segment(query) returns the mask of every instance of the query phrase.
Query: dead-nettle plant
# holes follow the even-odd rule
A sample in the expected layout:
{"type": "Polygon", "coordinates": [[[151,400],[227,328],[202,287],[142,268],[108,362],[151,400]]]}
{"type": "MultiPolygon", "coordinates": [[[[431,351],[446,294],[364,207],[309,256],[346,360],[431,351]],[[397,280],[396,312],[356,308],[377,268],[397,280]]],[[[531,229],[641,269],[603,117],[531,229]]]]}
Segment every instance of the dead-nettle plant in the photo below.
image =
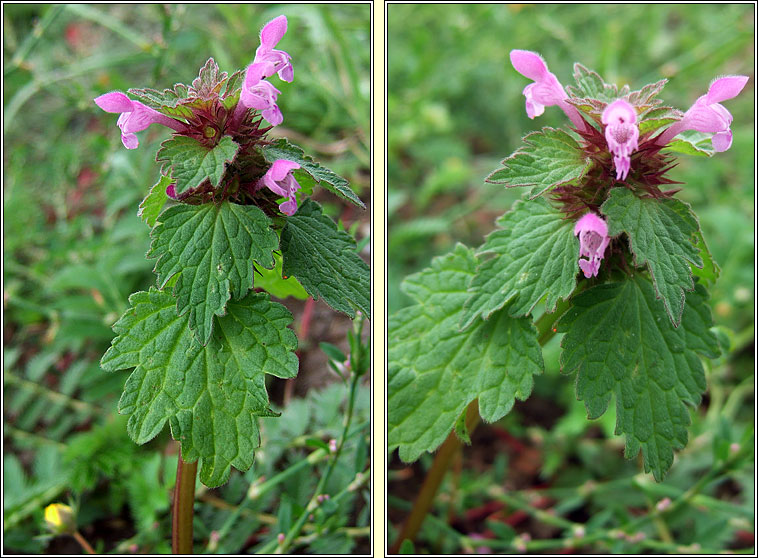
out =
{"type": "Polygon", "coordinates": [[[370,316],[370,270],[357,253],[355,240],[323,213],[320,205],[308,197],[317,183],[363,209],[364,205],[343,179],[285,140],[267,138],[267,132],[284,120],[276,102],[280,92],[267,79],[276,74],[284,81],[293,81],[293,69],[288,53],[274,48],[287,31],[287,19],[281,15],[264,26],[254,61],[245,70],[228,75],[210,58],[190,86],[179,84],[167,90],[129,89],[130,95],[112,91],[94,100],[106,112],[119,113],[118,123],[126,149],[138,148],[137,133],[155,122],[173,129],[173,136],[162,143],[155,159],[162,164],[161,176],[140,205],[139,214],[152,230],[148,257],[156,260],[157,287],[130,296],[131,306],[113,327],[117,335],[100,363],[108,371],[133,368],[119,403],[119,412],[128,416],[128,434],[139,445],[157,436],[168,420],[172,436],[181,443],[181,462],[199,462],[201,481],[211,488],[227,481],[232,467],[245,472],[251,465],[260,440],[256,417],[272,416],[265,384],[266,374],[289,379],[298,373],[297,338],[289,326],[293,318],[288,310],[265,293],[252,290],[260,277],[268,287],[293,278],[315,299],[321,298],[333,308],[354,317],[358,311],[370,316]]]}
{"type": "Polygon", "coordinates": [[[714,358],[720,353],[719,338],[713,333],[707,291],[719,274],[690,206],[676,198],[675,182],[667,177],[677,153],[706,156],[730,148],[732,115],[719,103],[737,96],[749,78],[742,76],[720,77],[684,114],[658,100],[666,79],[631,92],[627,85],[620,89],[578,63],[574,68],[575,85],[564,88],[537,53],[515,50],[510,55],[515,70],[533,81],[524,90],[528,117],[540,116],[546,106],[560,106],[573,124],[569,130],[546,128],[526,135],[523,145],[487,178],[486,182],[530,189],[497,223],[497,227],[477,250],[458,245],[452,253],[434,259],[430,267],[405,279],[403,289],[416,303],[389,318],[389,446],[406,462],[436,449],[453,429],[466,440],[465,410],[476,399],[482,420],[496,421],[510,411],[516,398],[525,400],[532,390],[533,376],[544,371],[541,345],[556,332],[562,332],[561,371],[576,376],[576,394],[585,404],[590,420],[601,416],[615,396],[618,434],[626,436],[625,456],[632,459],[642,450],[645,470],[661,480],[673,462],[674,450],[685,447],[690,420],[687,405],[697,406],[706,387],[701,357],[714,358]],[[535,322],[531,313],[543,302],[546,313],[535,322]]]}

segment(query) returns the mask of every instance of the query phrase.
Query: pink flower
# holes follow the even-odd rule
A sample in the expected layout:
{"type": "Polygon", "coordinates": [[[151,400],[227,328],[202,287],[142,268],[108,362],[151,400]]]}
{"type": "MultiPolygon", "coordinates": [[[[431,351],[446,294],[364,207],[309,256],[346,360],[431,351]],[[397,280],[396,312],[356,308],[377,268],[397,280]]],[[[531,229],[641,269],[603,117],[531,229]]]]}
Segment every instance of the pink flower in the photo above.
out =
{"type": "Polygon", "coordinates": [[[602,122],[605,126],[605,137],[610,151],[614,156],[614,162],[617,180],[625,180],[630,170],[630,156],[638,147],[639,130],[636,123],[637,115],[633,106],[623,99],[619,99],[607,105],[602,114],[602,122]]]}
{"type": "Polygon", "coordinates": [[[730,127],[732,120],[732,116],[726,108],[722,106],[720,102],[737,96],[744,87],[749,78],[745,76],[727,76],[713,80],[706,95],[701,96],[688,110],[680,121],[673,124],[656,138],[656,145],[666,145],[677,135],[686,130],[695,130],[700,132],[713,133],[712,142],[715,151],[720,152],[728,150],[732,142],[732,134],[730,127]]]}
{"type": "Polygon", "coordinates": [[[128,149],[135,149],[139,144],[138,139],[135,133],[144,130],[153,123],[159,123],[180,132],[184,130],[186,126],[180,122],[162,114],[146,106],[140,102],[131,100],[123,93],[115,91],[97,97],[94,101],[102,110],[111,113],[121,113],[117,123],[122,133],[122,143],[128,149]]]}
{"type": "Polygon", "coordinates": [[[566,114],[575,126],[582,131],[585,127],[584,121],[576,108],[565,102],[568,96],[556,76],[549,71],[546,64],[539,54],[530,51],[520,50],[511,50],[510,57],[513,67],[520,73],[535,82],[524,87],[523,93],[526,98],[526,113],[531,118],[541,115],[544,111],[545,106],[551,106],[558,105],[566,114]]]}
{"type": "Polygon", "coordinates": [[[605,250],[610,241],[606,222],[600,217],[591,212],[586,214],[578,220],[575,226],[574,234],[579,236],[580,246],[580,257],[578,263],[586,278],[597,276],[599,269],[601,260],[603,259],[605,250]],[[584,255],[589,259],[581,259],[584,255]]]}
{"type": "Polygon", "coordinates": [[[296,193],[301,187],[290,172],[301,167],[299,164],[293,161],[280,159],[275,161],[262,178],[259,183],[259,187],[267,187],[272,191],[282,197],[289,199],[279,205],[279,209],[285,214],[289,216],[293,215],[297,209],[296,193]]]}
{"type": "Polygon", "coordinates": [[[260,34],[260,39],[261,43],[256,52],[254,64],[264,64],[266,67],[262,77],[270,77],[276,72],[282,80],[289,82],[293,81],[293,68],[290,61],[291,57],[287,52],[273,49],[282,38],[287,30],[287,21],[286,16],[282,15],[265,24],[260,34]]]}
{"type": "Polygon", "coordinates": [[[241,90],[240,101],[240,105],[245,108],[251,108],[262,111],[262,116],[270,123],[275,126],[281,124],[283,117],[281,112],[276,103],[280,91],[264,79],[265,72],[269,64],[265,63],[254,63],[248,66],[246,73],[245,80],[241,90]]]}

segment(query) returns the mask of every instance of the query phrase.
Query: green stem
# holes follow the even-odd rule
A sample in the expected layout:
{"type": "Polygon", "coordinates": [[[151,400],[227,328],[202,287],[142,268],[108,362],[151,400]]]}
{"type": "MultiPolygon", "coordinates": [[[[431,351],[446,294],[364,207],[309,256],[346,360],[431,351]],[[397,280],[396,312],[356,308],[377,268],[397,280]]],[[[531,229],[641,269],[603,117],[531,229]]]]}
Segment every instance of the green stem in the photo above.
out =
{"type": "Polygon", "coordinates": [[[172,536],[172,553],[177,554],[193,554],[193,520],[195,489],[197,469],[197,462],[187,463],[183,461],[180,450],[177,468],[176,482],[173,501],[172,536]]]}
{"type": "MultiPolygon", "coordinates": [[[[451,432],[436,454],[432,467],[428,471],[410,514],[403,525],[400,534],[390,549],[390,554],[398,554],[401,543],[407,539],[413,541],[419,530],[433,503],[436,494],[448,469],[453,457],[462,446],[462,442],[455,433],[451,432]]],[[[539,345],[544,346],[556,333],[555,322],[568,308],[570,304],[567,300],[561,300],[557,305],[556,310],[551,313],[544,313],[536,322],[539,345]]],[[[473,432],[480,419],[478,411],[478,401],[474,400],[469,405],[466,411],[466,425],[469,433],[473,432]]]]}
{"type": "Polygon", "coordinates": [[[278,544],[274,552],[279,555],[286,551],[300,533],[308,517],[318,507],[318,496],[322,494],[327,483],[335,467],[341,453],[349,431],[353,413],[356,394],[360,380],[360,376],[354,373],[352,377],[350,388],[348,404],[343,431],[335,451],[328,465],[326,472],[322,475],[312,496],[304,511],[301,514],[298,519],[289,531],[282,542],[278,544]]]}

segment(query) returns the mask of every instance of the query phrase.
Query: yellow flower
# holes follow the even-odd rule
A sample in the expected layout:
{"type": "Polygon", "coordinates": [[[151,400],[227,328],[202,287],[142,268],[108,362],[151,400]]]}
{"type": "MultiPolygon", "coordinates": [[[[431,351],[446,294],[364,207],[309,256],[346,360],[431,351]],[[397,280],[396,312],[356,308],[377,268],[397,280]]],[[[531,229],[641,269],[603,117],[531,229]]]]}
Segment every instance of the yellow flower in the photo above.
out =
{"type": "Polygon", "coordinates": [[[67,505],[59,503],[55,503],[47,506],[44,512],[44,519],[49,530],[56,534],[73,534],[76,530],[76,524],[73,509],[67,505]]]}

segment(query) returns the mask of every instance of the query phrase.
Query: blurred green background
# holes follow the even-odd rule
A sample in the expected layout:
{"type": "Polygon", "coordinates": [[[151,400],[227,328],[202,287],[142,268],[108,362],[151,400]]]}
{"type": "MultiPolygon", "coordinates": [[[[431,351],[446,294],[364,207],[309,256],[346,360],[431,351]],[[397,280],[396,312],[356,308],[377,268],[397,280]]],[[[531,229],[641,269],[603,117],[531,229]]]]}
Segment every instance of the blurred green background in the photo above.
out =
{"type": "MultiPolygon", "coordinates": [[[[137,87],[168,88],[177,82],[190,83],[210,55],[227,72],[245,68],[253,59],[261,26],[281,13],[287,15],[290,28],[278,47],[291,54],[296,75],[292,84],[273,78],[285,122],[272,133],[285,136],[349,181],[365,202],[370,201],[370,5],[121,4],[77,5],[3,4],[4,116],[3,201],[4,265],[4,528],[6,552],[80,552],[73,539],[40,540],[42,510],[49,501],[71,499],[80,506],[79,523],[83,533],[98,550],[166,552],[169,533],[168,498],[177,458],[165,432],[143,448],[126,437],[125,422],[114,413],[127,373],[105,374],[97,362],[112,338],[111,326],[127,307],[129,294],[155,283],[147,253],[150,232],[137,215],[137,206],[160,174],[154,157],[159,143],[170,135],[158,125],[140,133],[138,150],[123,149],[115,115],[98,110],[92,99],[106,92],[137,87]]],[[[224,524],[252,481],[273,474],[307,456],[306,438],[330,439],[340,431],[345,390],[330,370],[317,342],[326,340],[347,350],[344,334],[350,322],[318,302],[312,315],[309,337],[300,342],[301,373],[295,384],[271,384],[272,400],[285,409],[282,417],[264,424],[264,450],[248,474],[234,473],[230,484],[201,496],[195,540],[209,541],[209,533],[224,524]],[[325,396],[329,411],[317,407],[325,396]],[[305,394],[312,403],[295,404],[305,394]]],[[[290,523],[317,483],[316,468],[307,467],[249,509],[215,547],[218,553],[252,548],[290,523]],[[282,501],[285,515],[276,517],[282,501]]],[[[368,544],[368,497],[358,493],[342,500],[320,524],[329,526],[321,538],[298,544],[301,551],[350,550],[368,544]]],[[[367,258],[370,214],[353,208],[319,188],[314,197],[362,241],[367,258]]],[[[344,488],[368,451],[361,435],[353,438],[330,483],[330,492],[344,488]]],[[[368,386],[363,387],[354,424],[368,421],[368,386]]],[[[303,301],[283,300],[295,315],[294,329],[300,330],[303,301]]]]}
{"type": "MultiPolygon", "coordinates": [[[[681,466],[675,464],[668,481],[687,487],[715,462],[710,443],[728,430],[732,439],[752,430],[754,367],[755,80],[754,5],[619,5],[402,5],[388,6],[388,304],[390,314],[411,302],[398,288],[404,277],[429,265],[432,258],[450,251],[457,241],[476,247],[523,191],[484,183],[484,178],[521,145],[521,137],[544,126],[566,127],[570,122],[558,107],[547,107],[544,114],[532,121],[526,115],[522,90],[530,81],[513,70],[508,56],[512,48],[539,51],[563,86],[573,84],[572,66],[576,61],[598,72],[605,80],[636,89],[665,77],[669,80],[659,99],[684,111],[706,91],[712,78],[727,74],[743,74],[751,78],[739,97],[723,102],[734,118],[732,148],[709,159],[681,157],[670,177],[684,183],[678,197],[692,205],[700,220],[705,239],[722,271],[711,298],[715,323],[731,335],[732,353],[708,366],[709,393],[693,418],[688,449],[680,453],[681,466]]],[[[576,401],[571,380],[559,375],[559,337],[545,347],[546,374],[536,380],[533,396],[496,425],[479,427],[479,444],[464,450],[463,471],[441,489],[434,513],[456,527],[457,519],[466,525],[464,533],[477,532],[464,518],[491,504],[486,487],[501,485],[526,488],[533,482],[575,487],[588,480],[631,478],[642,466],[622,459],[612,409],[599,421],[588,422],[582,404],[576,401]],[[509,436],[535,446],[538,456],[526,481],[518,470],[517,456],[501,441],[509,436]]],[[[394,460],[389,489],[391,522],[399,526],[432,459],[427,455],[410,469],[394,460]]],[[[622,493],[605,492],[605,503],[591,502],[568,489],[574,500],[558,502],[562,509],[622,516],[629,514],[622,493]]],[[[416,551],[459,552],[465,550],[449,531],[429,520],[416,551]]],[[[752,500],[751,463],[747,463],[739,481],[735,501],[747,506],[752,500]]],[[[690,524],[689,539],[705,536],[690,524]]],[[[730,540],[734,532],[727,529],[719,537],[730,540]]]]}

